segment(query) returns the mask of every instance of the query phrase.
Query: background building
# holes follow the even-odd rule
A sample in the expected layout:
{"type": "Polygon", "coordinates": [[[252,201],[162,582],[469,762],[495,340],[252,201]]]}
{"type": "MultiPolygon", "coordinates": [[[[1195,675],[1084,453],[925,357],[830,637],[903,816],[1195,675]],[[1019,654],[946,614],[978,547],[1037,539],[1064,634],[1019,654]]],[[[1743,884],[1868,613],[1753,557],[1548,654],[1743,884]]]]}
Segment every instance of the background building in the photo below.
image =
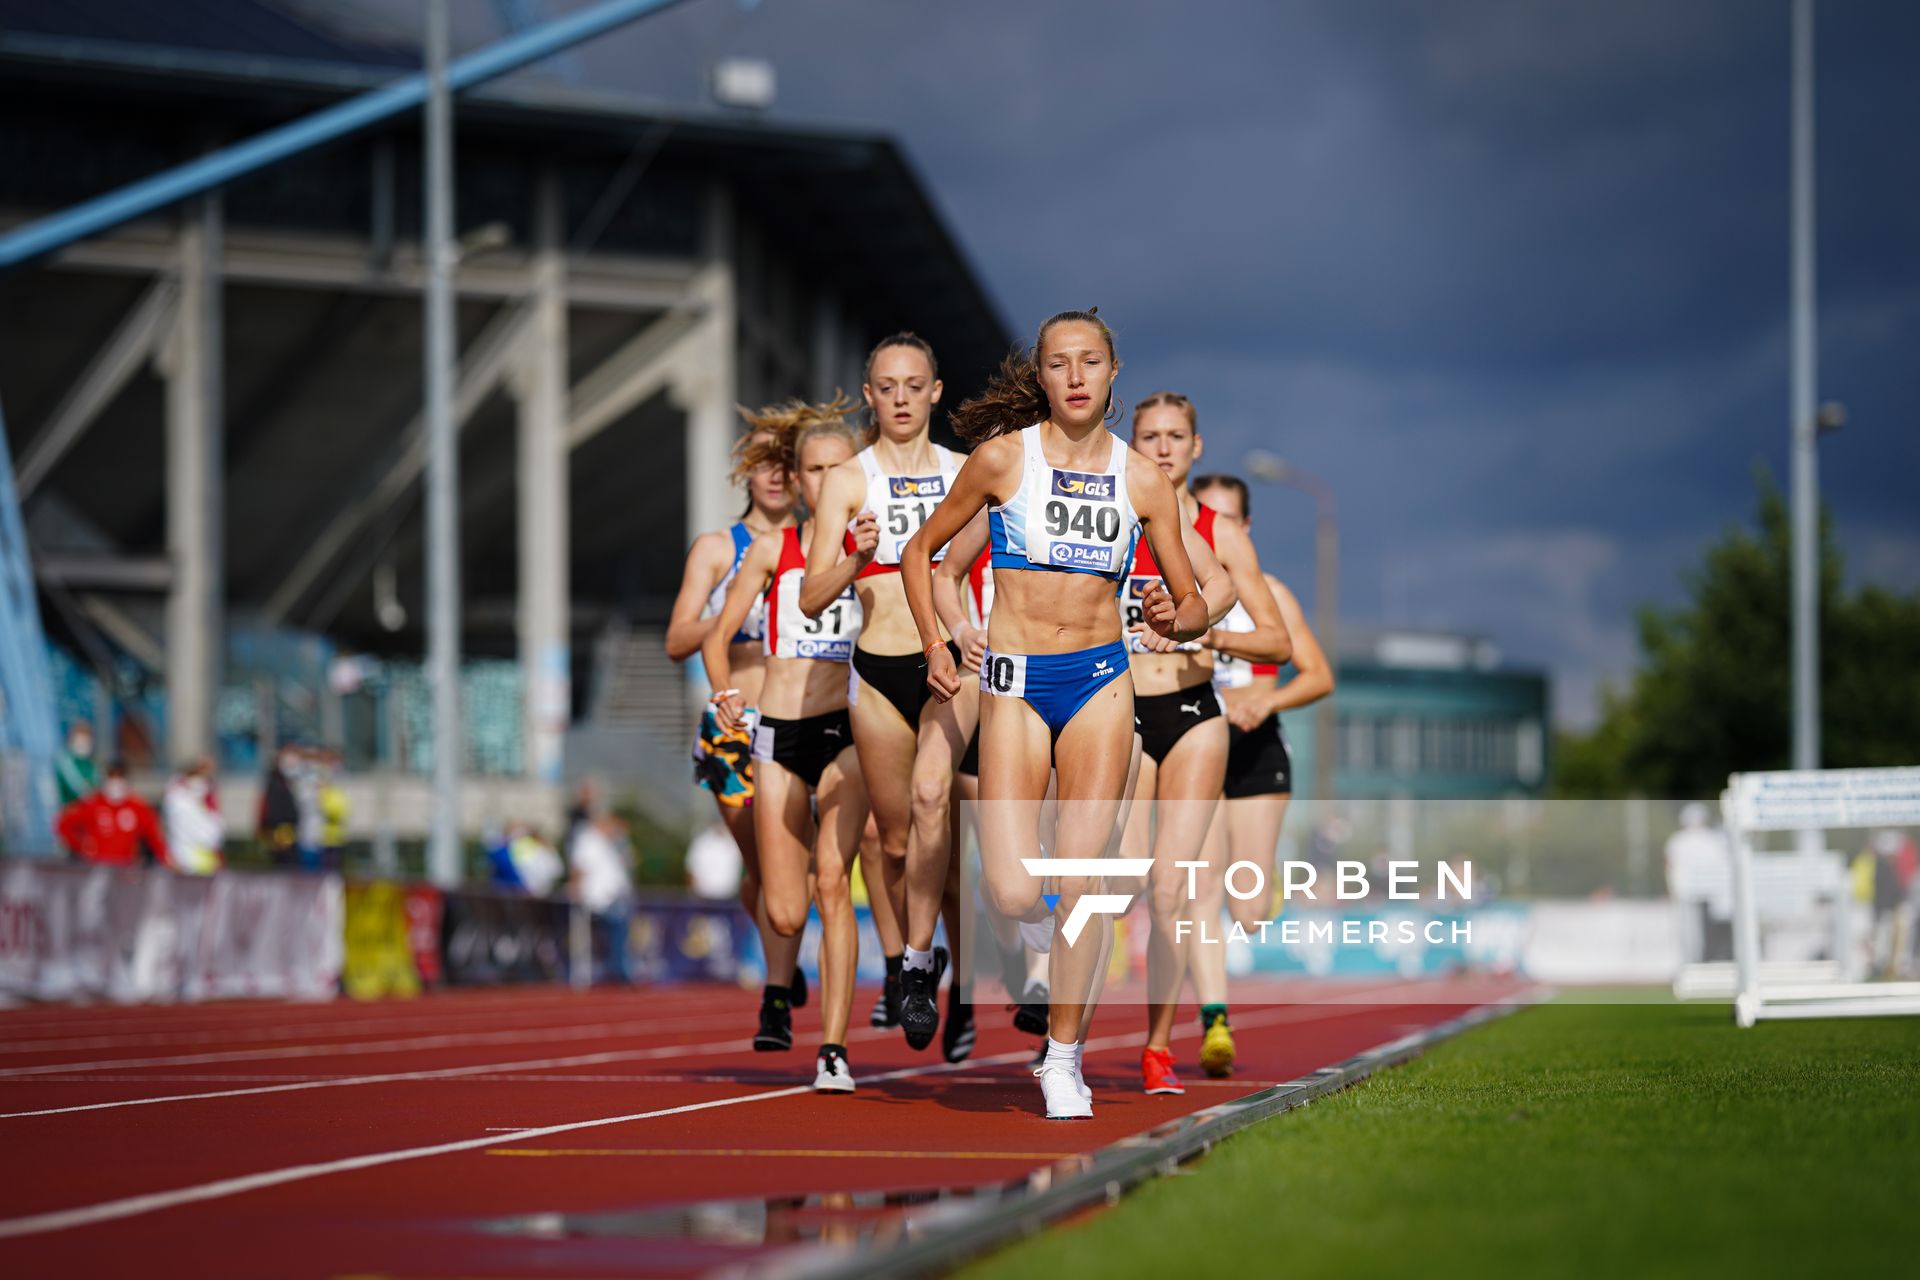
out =
{"type": "MultiPolygon", "coordinates": [[[[662,116],[594,91],[518,83],[462,95],[456,112],[458,381],[467,772],[524,779],[516,804],[554,811],[564,770],[617,768],[665,807],[685,805],[685,679],[666,663],[659,639],[689,538],[739,514],[726,478],[739,405],[858,387],[864,353],[880,335],[912,327],[939,351],[951,398],[966,394],[1007,349],[1008,333],[907,160],[887,137],[769,127],[744,113],[662,116]]],[[[251,769],[261,745],[292,735],[346,742],[350,766],[402,775],[425,768],[422,363],[419,118],[414,114],[246,178],[215,196],[80,244],[0,280],[0,391],[64,714],[103,719],[102,743],[161,765],[215,749],[231,769],[251,769]]],[[[418,51],[373,31],[342,29],[327,6],[208,0],[193,4],[0,2],[0,225],[17,225],[416,70],[418,51]]]]}

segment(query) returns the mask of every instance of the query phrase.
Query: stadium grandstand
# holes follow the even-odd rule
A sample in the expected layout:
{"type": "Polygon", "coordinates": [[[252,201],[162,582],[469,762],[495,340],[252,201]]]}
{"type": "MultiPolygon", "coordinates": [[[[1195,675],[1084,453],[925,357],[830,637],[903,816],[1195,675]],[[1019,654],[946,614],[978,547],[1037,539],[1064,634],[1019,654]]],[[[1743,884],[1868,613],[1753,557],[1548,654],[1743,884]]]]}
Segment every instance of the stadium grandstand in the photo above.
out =
{"type": "MultiPolygon", "coordinates": [[[[457,303],[466,756],[470,831],[498,804],[553,820],[568,772],[616,769],[669,817],[685,811],[686,681],[661,653],[660,634],[688,539],[737,515],[726,478],[739,405],[858,388],[864,354],[879,335],[912,326],[940,350],[951,394],[975,385],[1006,350],[1009,333],[903,151],[888,137],[768,125],[745,111],[666,114],[605,93],[525,76],[462,95],[457,118],[457,303]]],[[[111,747],[152,768],[216,751],[242,801],[261,746],[287,737],[344,742],[356,786],[384,777],[381,808],[411,836],[424,824],[428,716],[423,634],[421,141],[418,112],[266,169],[207,198],[85,241],[0,278],[0,390],[63,719],[115,725],[111,747]]],[[[0,227],[15,226],[334,103],[420,67],[417,47],[345,6],[258,0],[0,2],[0,227]]]]}

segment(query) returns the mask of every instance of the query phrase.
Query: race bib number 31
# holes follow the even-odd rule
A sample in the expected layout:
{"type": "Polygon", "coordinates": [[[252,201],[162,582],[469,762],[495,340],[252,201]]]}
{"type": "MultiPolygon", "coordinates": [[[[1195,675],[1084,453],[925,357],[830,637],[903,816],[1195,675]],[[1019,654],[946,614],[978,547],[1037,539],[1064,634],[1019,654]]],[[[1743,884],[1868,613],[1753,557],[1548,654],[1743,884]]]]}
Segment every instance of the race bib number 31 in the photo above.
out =
{"type": "Polygon", "coordinates": [[[1123,543],[1123,522],[1117,495],[1117,476],[1099,473],[1084,473],[1053,469],[1040,512],[1039,529],[1029,531],[1029,561],[1050,566],[1106,574],[1118,573],[1127,548],[1123,543]]]}

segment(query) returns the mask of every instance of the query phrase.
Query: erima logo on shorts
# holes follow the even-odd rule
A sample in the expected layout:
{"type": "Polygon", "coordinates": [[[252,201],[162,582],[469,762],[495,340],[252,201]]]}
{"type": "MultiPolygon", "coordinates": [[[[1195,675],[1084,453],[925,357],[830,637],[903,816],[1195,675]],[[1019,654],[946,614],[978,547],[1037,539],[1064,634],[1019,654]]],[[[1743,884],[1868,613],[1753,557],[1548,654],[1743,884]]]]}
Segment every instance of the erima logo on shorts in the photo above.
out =
{"type": "Polygon", "coordinates": [[[891,496],[897,498],[932,497],[943,497],[946,492],[944,476],[936,476],[926,477],[891,477],[889,483],[891,496]]]}
{"type": "Polygon", "coordinates": [[[1115,477],[1104,474],[1071,472],[1054,469],[1052,473],[1052,495],[1100,501],[1111,500],[1115,495],[1115,477]]]}
{"type": "Polygon", "coordinates": [[[1054,542],[1050,550],[1050,562],[1055,565],[1073,568],[1085,568],[1105,572],[1109,567],[1114,550],[1108,546],[1071,543],[1054,542]]]}
{"type": "MultiPolygon", "coordinates": [[[[1022,865],[1031,874],[1038,876],[1081,877],[1145,877],[1153,866],[1152,858],[1021,858],[1022,865]]],[[[1133,900],[1131,894],[1085,893],[1078,898],[1071,913],[1061,927],[1061,933],[1069,946],[1076,943],[1088,920],[1094,915],[1124,915],[1133,900]]],[[[1042,895],[1050,909],[1056,909],[1059,896],[1056,892],[1042,895]]]]}
{"type": "Polygon", "coordinates": [[[1113,674],[1113,670],[1110,665],[1110,661],[1104,658],[1097,661],[1091,673],[1093,676],[1098,677],[1113,674]]]}

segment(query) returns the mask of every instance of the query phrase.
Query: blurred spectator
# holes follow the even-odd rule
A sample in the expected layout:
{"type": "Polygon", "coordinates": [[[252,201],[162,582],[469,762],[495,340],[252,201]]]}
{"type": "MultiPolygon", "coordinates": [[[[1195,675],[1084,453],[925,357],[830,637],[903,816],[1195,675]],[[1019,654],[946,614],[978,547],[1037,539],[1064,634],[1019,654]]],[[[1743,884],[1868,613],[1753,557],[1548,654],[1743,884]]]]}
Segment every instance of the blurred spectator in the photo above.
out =
{"type": "Polygon", "coordinates": [[[78,721],[70,729],[66,749],[55,763],[59,802],[62,808],[91,794],[98,786],[97,766],[94,757],[95,746],[92,726],[87,721],[78,721]]]}
{"type": "Polygon", "coordinates": [[[698,833],[690,843],[686,853],[685,864],[689,884],[696,897],[711,900],[729,900],[738,896],[743,872],[743,860],[740,850],[722,823],[715,820],[698,833]]]}
{"type": "Polygon", "coordinates": [[[324,870],[337,871],[343,866],[346,838],[346,825],[350,807],[346,792],[339,780],[342,757],[338,750],[330,748],[316,754],[316,802],[320,820],[320,863],[324,870]]]}
{"type": "Polygon", "coordinates": [[[1856,859],[1852,867],[1856,898],[1869,907],[1871,914],[1870,943],[1872,973],[1883,978],[1894,973],[1898,951],[1898,924],[1905,894],[1901,880],[1900,867],[1903,839],[1898,831],[1884,830],[1874,833],[1867,848],[1856,859]]]}
{"type": "Polygon", "coordinates": [[[166,836],[174,869],[186,874],[211,875],[224,865],[223,851],[225,830],[212,785],[212,764],[204,757],[193,762],[169,782],[162,799],[166,836]]]}
{"type": "Polygon", "coordinates": [[[1725,834],[1712,825],[1708,806],[1693,801],[1683,806],[1679,815],[1680,827],[1665,842],[1664,856],[1669,893],[1676,906],[1683,962],[1692,963],[1732,960],[1733,956],[1730,888],[1731,866],[1725,834]]]}
{"type": "Polygon", "coordinates": [[[603,813],[576,827],[568,854],[572,867],[572,888],[577,900],[590,912],[595,929],[602,934],[607,956],[609,979],[624,984],[630,983],[628,944],[633,893],[629,861],[630,852],[618,819],[603,813]]]}
{"type": "Polygon", "coordinates": [[[77,857],[89,862],[108,865],[133,865],[140,861],[143,840],[152,857],[169,864],[169,847],[153,808],[130,790],[125,765],[116,760],[108,768],[105,782],[99,790],[68,805],[59,816],[56,829],[60,838],[77,857]]]}
{"type": "Polygon", "coordinates": [[[299,865],[306,869],[319,869],[322,864],[322,850],[325,824],[319,797],[321,785],[319,752],[302,748],[295,751],[294,766],[288,775],[298,814],[296,827],[299,865]]]}
{"type": "Polygon", "coordinates": [[[298,860],[298,831],[300,816],[291,776],[298,769],[298,750],[292,744],[282,746],[270,766],[263,783],[258,824],[258,837],[270,862],[276,866],[293,866],[298,860]]]}
{"type": "Polygon", "coordinates": [[[580,783],[566,818],[566,826],[563,843],[570,848],[580,826],[590,821],[600,807],[598,784],[589,778],[580,783]]]}

